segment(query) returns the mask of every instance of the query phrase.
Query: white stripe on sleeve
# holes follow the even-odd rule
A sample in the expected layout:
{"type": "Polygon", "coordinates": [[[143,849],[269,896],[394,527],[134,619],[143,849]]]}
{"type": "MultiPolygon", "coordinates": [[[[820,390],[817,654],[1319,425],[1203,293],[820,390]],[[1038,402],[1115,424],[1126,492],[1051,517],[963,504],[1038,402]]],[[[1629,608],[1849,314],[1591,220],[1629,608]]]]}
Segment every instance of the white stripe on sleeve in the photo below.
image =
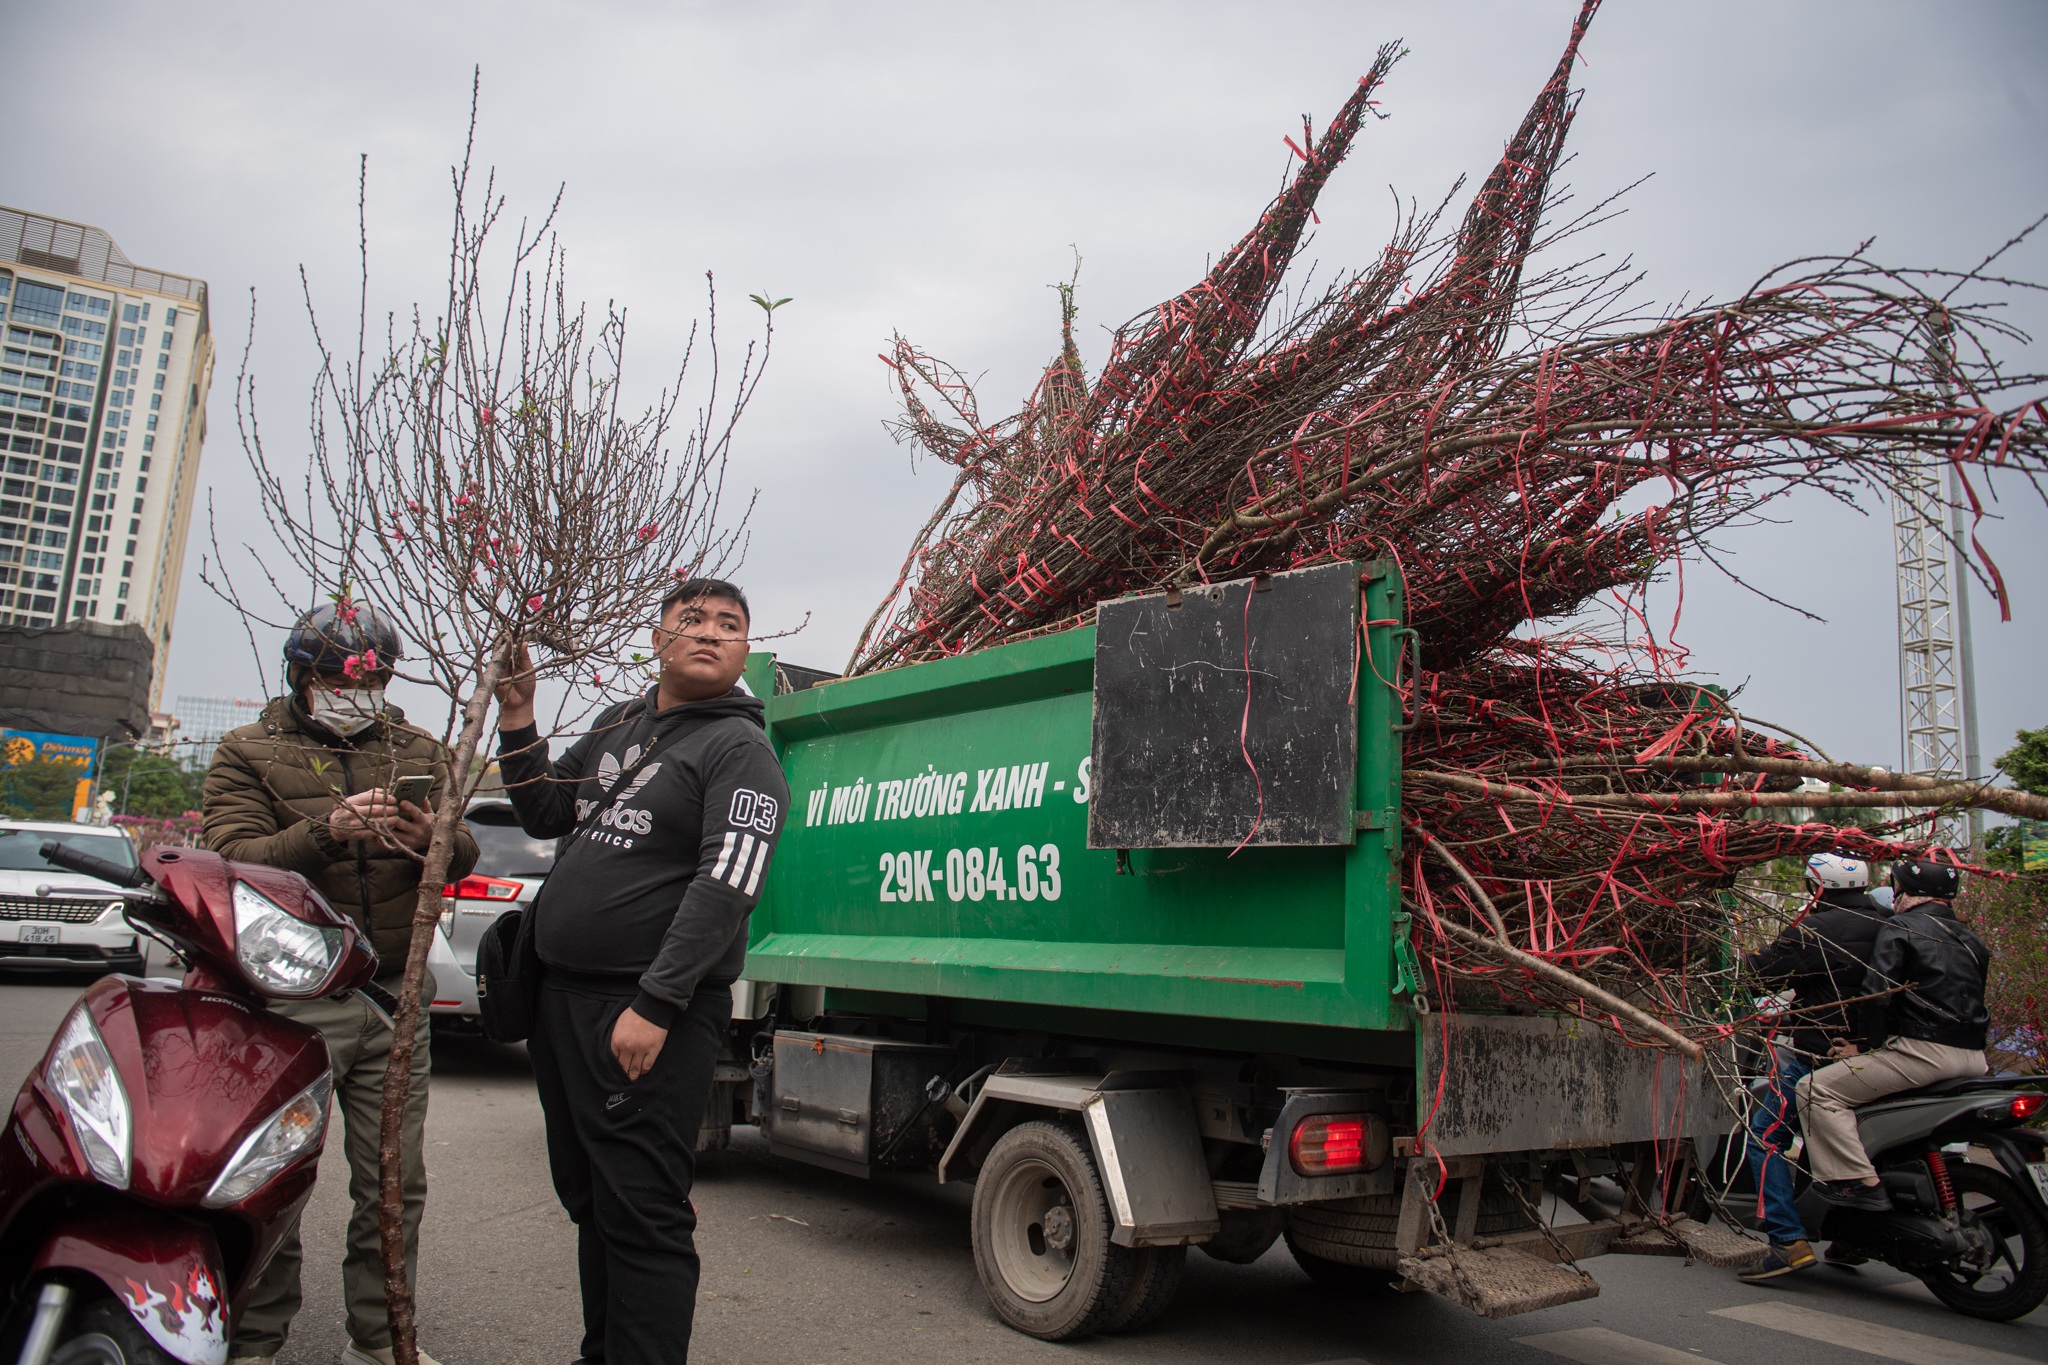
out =
{"type": "Polygon", "coordinates": [[[768,842],[764,839],[759,844],[743,893],[750,896],[756,892],[768,858],[769,848],[768,842]]]}
{"type": "Polygon", "coordinates": [[[730,830],[726,832],[719,857],[712,874],[716,879],[724,877],[734,849],[737,837],[735,832],[730,830]]]}
{"type": "Polygon", "coordinates": [[[750,833],[741,836],[737,855],[729,873],[722,879],[736,889],[741,885],[750,858],[755,848],[756,840],[750,833]]]}

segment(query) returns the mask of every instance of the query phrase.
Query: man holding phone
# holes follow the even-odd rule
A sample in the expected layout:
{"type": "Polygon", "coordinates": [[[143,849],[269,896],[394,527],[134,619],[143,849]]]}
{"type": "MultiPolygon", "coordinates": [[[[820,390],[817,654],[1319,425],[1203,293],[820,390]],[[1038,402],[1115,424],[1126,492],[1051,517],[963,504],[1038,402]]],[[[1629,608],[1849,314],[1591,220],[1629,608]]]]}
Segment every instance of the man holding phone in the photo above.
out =
{"type": "MultiPolygon", "coordinates": [[[[271,1009],[319,1029],[327,1040],[354,1201],[343,1268],[349,1344],[342,1365],[390,1365],[393,1360],[377,1216],[379,1119],[393,1033],[391,1017],[408,950],[434,808],[452,795],[447,751],[434,737],[406,722],[383,694],[402,646],[395,630],[368,606],[321,606],[300,619],[284,645],[289,692],[267,704],[259,721],[223,736],[203,789],[203,836],[206,847],[228,858],[295,870],[368,933],[381,963],[374,985],[340,998],[272,1003],[271,1009]]],[[[279,1355],[300,1302],[300,1232],[295,1225],[251,1292],[231,1347],[230,1365],[267,1365],[279,1355]]],[[[409,1277],[416,1270],[418,1230],[426,1193],[423,1141],[430,1067],[428,1012],[422,1008],[413,1056],[411,1094],[402,1131],[405,1242],[409,1277]]],[[[459,824],[447,880],[456,881],[474,869],[479,850],[467,827],[459,824]]]]}
{"type": "Polygon", "coordinates": [[[501,765],[508,796],[526,833],[565,844],[532,915],[541,976],[529,1043],[556,1191],[577,1230],[585,1365],[686,1365],[700,1271],[692,1196],[695,1154],[746,948],[748,918],[763,886],[790,801],[784,776],[765,732],[763,703],[738,687],[749,651],[750,611],[741,588],[721,580],[694,577],[675,586],[653,615],[657,679],[643,694],[601,712],[586,734],[555,759],[535,723],[535,677],[523,647],[499,690],[501,765]]]}

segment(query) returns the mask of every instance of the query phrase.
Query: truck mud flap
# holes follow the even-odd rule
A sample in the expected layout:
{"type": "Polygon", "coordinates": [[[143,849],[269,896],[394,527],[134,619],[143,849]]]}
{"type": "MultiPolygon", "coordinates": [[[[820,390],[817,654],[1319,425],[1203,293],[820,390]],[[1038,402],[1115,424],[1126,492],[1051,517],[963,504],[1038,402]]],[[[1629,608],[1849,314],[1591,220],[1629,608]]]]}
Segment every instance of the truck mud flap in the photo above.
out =
{"type": "Polygon", "coordinates": [[[1601,1289],[1593,1277],[1574,1267],[1540,1259],[1506,1247],[1474,1248],[1455,1244],[1430,1248],[1420,1254],[1400,1259],[1399,1269],[1410,1287],[1424,1289],[1461,1304],[1489,1319],[1503,1318],[1596,1297],[1601,1289]]]}
{"type": "Polygon", "coordinates": [[[938,1166],[940,1182],[970,1173],[995,1137],[1033,1110],[1075,1114],[1089,1140],[1115,1220],[1111,1241],[1126,1247],[1165,1246],[1199,1243],[1218,1231],[1221,1222],[1190,1096],[1182,1088],[1130,1084],[1128,1077],[1031,1076],[997,1073],[984,1082],[938,1166]]]}
{"type": "Polygon", "coordinates": [[[33,1265],[36,1271],[62,1269],[83,1272],[103,1282],[159,1347],[184,1365],[225,1365],[228,1348],[227,1305],[219,1251],[210,1229],[136,1204],[123,1210],[119,1216],[104,1212],[82,1214],[59,1222],[44,1242],[33,1265]]]}

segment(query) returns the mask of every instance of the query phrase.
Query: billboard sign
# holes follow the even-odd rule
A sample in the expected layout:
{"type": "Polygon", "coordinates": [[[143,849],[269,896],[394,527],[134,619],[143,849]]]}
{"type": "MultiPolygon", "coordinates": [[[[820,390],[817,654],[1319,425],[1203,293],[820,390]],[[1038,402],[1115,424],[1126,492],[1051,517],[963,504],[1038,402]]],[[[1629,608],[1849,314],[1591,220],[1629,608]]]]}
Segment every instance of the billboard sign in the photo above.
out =
{"type": "Polygon", "coordinates": [[[89,737],[4,728],[0,728],[0,762],[9,767],[36,762],[52,762],[67,763],[84,768],[88,777],[96,764],[100,740],[89,737]]]}

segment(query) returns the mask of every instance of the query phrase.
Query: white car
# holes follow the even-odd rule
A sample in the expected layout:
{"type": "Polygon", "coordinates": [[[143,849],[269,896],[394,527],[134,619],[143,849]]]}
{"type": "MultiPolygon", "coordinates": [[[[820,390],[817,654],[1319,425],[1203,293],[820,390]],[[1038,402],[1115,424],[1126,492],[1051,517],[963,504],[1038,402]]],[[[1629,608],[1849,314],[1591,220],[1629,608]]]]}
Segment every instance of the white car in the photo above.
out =
{"type": "Polygon", "coordinates": [[[74,969],[96,967],[138,975],[146,971],[146,942],[123,917],[119,889],[108,883],[49,865],[41,856],[40,845],[52,840],[129,869],[137,864],[137,853],[129,837],[117,830],[65,822],[0,820],[0,966],[74,969]]]}
{"type": "Polygon", "coordinates": [[[520,828],[510,803],[499,798],[472,801],[464,816],[481,850],[476,869],[446,892],[441,928],[428,959],[437,987],[429,1009],[438,1024],[460,1028],[477,1028],[476,953],[483,934],[508,908],[531,906],[555,860],[556,840],[531,838],[520,828]]]}

